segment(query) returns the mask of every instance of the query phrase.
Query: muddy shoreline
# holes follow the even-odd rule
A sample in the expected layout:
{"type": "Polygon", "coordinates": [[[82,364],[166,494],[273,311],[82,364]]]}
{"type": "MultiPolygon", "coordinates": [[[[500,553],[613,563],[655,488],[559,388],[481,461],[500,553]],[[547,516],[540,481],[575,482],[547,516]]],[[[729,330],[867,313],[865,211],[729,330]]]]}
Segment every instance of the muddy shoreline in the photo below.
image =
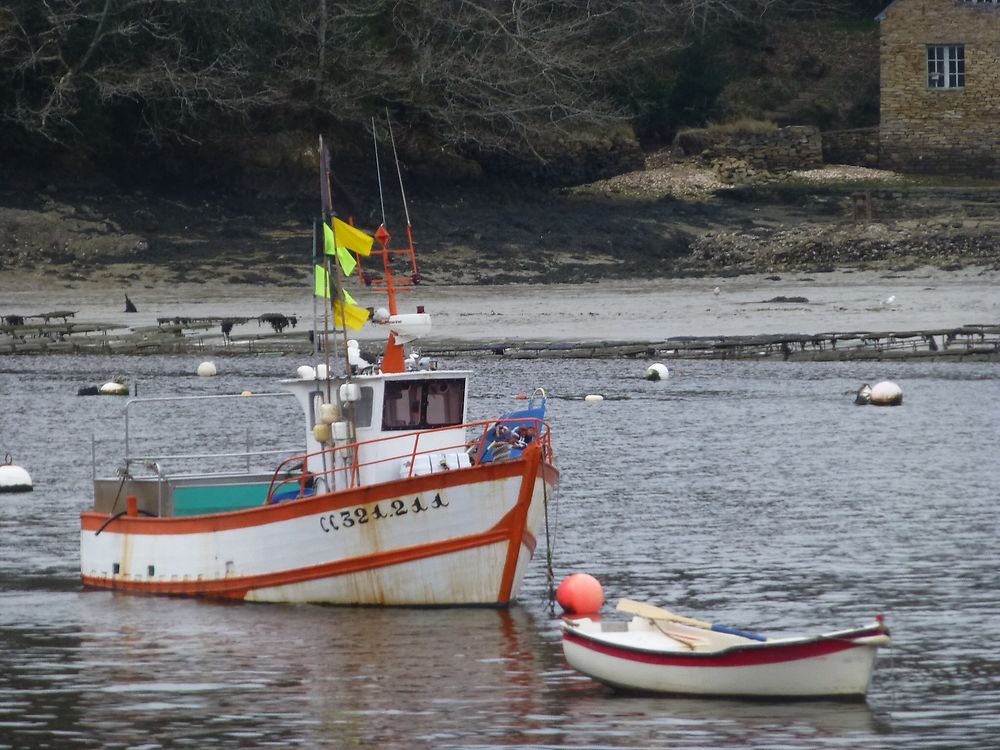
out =
{"type": "MultiPolygon", "coordinates": [[[[840,331],[900,331],[996,324],[1000,317],[996,290],[1000,274],[1000,188],[991,185],[945,187],[908,184],[897,174],[842,167],[778,176],[763,175],[755,185],[726,186],[704,164],[671,162],[576,190],[547,191],[502,187],[420,193],[409,204],[422,279],[420,299],[435,315],[435,334],[461,341],[496,342],[499,349],[521,346],[525,340],[562,341],[581,351],[624,339],[644,345],[679,336],[721,337],[840,331]]],[[[0,191],[0,342],[8,352],[111,352],[228,351],[218,332],[224,321],[236,320],[235,351],[272,350],[280,344],[262,320],[287,317],[302,329],[321,328],[311,291],[313,202],[288,192],[176,193],[47,184],[38,189],[0,191]],[[59,329],[44,316],[70,311],[69,328],[59,329]],[[125,312],[126,295],[139,307],[136,313],[125,312]]],[[[355,279],[348,284],[363,305],[379,305],[355,279]]],[[[369,213],[356,219],[360,227],[375,228],[382,216],[369,213]]],[[[368,325],[357,338],[382,338],[383,330],[368,325]]],[[[388,204],[385,218],[403,216],[402,207],[388,204]]]]}
{"type": "MultiPolygon", "coordinates": [[[[660,160],[640,171],[576,189],[551,190],[502,184],[414,189],[408,205],[422,277],[429,283],[450,285],[571,284],[612,280],[824,273],[837,270],[907,272],[924,266],[950,272],[970,267],[1000,269],[1000,185],[924,185],[896,174],[850,167],[831,167],[807,172],[755,176],[749,184],[733,185],[720,181],[711,168],[696,161],[660,160]]],[[[298,287],[307,279],[311,264],[312,184],[272,191],[239,182],[240,192],[126,189],[106,184],[46,184],[0,189],[0,274],[10,283],[48,288],[86,282],[122,289],[167,283],[218,283],[298,287]]],[[[385,201],[385,223],[396,236],[394,244],[405,240],[404,207],[390,196],[385,201]]],[[[378,209],[354,217],[358,225],[373,231],[383,219],[378,209]]],[[[363,196],[351,204],[380,207],[378,196],[363,196]]]]}
{"type": "MultiPolygon", "coordinates": [[[[413,312],[421,304],[433,318],[433,331],[414,345],[420,351],[519,356],[664,356],[671,350],[693,350],[693,355],[732,353],[734,342],[766,336],[809,342],[807,357],[813,358],[816,339],[856,340],[889,358],[930,345],[919,332],[935,331],[943,351],[942,330],[989,328],[989,343],[980,337],[973,345],[993,344],[1000,326],[1000,272],[975,266],[952,272],[924,266],[911,272],[837,271],[826,273],[603,281],[581,284],[444,285],[428,282],[400,300],[400,312],[413,312]]],[[[0,353],[39,354],[179,354],[192,356],[264,354],[307,355],[311,349],[309,330],[323,330],[323,308],[316,306],[309,285],[289,286],[235,284],[213,279],[199,283],[174,282],[110,285],[100,280],[45,287],[33,286],[0,274],[0,353]],[[135,303],[136,312],[124,311],[125,293],[135,303]],[[24,318],[9,325],[12,312],[24,318]]],[[[375,357],[385,341],[384,328],[370,324],[350,335],[375,357]]],[[[781,350],[766,345],[753,355],[781,356],[781,350]]],[[[363,303],[380,304],[362,289],[354,292],[363,303]]]]}

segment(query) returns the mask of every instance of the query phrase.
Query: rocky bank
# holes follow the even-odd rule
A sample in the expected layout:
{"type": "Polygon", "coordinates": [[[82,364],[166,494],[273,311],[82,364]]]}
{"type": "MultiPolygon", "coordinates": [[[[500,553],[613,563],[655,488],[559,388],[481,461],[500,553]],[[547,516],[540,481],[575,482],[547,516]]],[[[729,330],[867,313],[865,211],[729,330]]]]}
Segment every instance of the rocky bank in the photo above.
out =
{"type": "MultiPolygon", "coordinates": [[[[953,270],[967,266],[1000,269],[1000,184],[949,184],[857,167],[834,167],[778,174],[758,173],[732,161],[710,164],[661,152],[648,156],[645,169],[571,189],[554,190],[499,183],[452,186],[410,186],[407,197],[423,278],[441,284],[569,283],[611,279],[828,271],[837,269],[905,270],[923,265],[953,270]]],[[[229,193],[187,189],[126,189],[102,181],[72,185],[49,179],[0,190],[0,276],[42,283],[106,282],[110,285],[199,280],[240,284],[300,285],[310,272],[313,184],[276,192],[237,182],[229,193]]],[[[368,194],[352,204],[377,207],[354,215],[360,227],[374,229],[382,220],[378,196],[368,194]]],[[[403,206],[386,198],[386,225],[401,239],[406,235],[403,206]]]]}

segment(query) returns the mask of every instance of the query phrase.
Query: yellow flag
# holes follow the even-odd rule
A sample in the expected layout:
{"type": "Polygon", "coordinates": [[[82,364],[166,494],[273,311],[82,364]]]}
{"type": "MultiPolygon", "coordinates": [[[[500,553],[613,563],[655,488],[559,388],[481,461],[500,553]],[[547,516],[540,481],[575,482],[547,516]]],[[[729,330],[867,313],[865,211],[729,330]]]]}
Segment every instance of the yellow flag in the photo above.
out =
{"type": "Polygon", "coordinates": [[[334,316],[335,324],[348,327],[353,330],[358,330],[362,328],[364,324],[368,319],[370,314],[368,310],[354,304],[349,303],[343,307],[338,299],[334,303],[334,316]]]}
{"type": "MultiPolygon", "coordinates": [[[[344,245],[342,240],[335,246],[334,234],[328,225],[324,224],[324,240],[325,254],[330,255],[335,255],[339,261],[345,275],[348,276],[353,272],[357,264],[354,258],[344,245]]],[[[339,221],[334,219],[335,224],[339,221]]]]}
{"type": "Polygon", "coordinates": [[[371,254],[374,238],[360,230],[336,218],[333,218],[333,229],[336,235],[338,246],[352,251],[362,256],[368,256],[371,254]]]}

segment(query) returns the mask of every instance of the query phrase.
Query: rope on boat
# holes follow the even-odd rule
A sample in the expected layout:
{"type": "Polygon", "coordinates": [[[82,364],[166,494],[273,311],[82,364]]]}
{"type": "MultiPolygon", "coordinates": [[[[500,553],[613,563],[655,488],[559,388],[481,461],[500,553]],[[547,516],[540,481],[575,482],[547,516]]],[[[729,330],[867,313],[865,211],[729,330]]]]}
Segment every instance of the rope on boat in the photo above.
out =
{"type": "Polygon", "coordinates": [[[386,216],[382,181],[380,163],[378,149],[378,143],[375,120],[372,115],[371,122],[373,139],[375,163],[378,186],[382,220],[382,226],[385,226],[386,216]]]}
{"type": "Polygon", "coordinates": [[[658,620],[650,619],[650,622],[662,633],[668,637],[686,647],[690,651],[695,651],[695,644],[679,634],[672,633],[664,629],[658,620]]]}
{"type": "MultiPolygon", "coordinates": [[[[388,109],[386,107],[386,117],[387,125],[399,182],[403,207],[407,225],[411,225],[410,217],[403,184],[401,169],[390,119],[388,109]]],[[[383,219],[384,217],[384,208],[383,210],[383,219]]],[[[373,121],[373,129],[374,127],[374,119],[373,121]]]]}
{"type": "MultiPolygon", "coordinates": [[[[95,537],[103,531],[111,524],[115,521],[127,515],[129,510],[125,510],[117,513],[108,518],[95,533],[95,537]]],[[[138,515],[149,517],[157,517],[155,514],[140,508],[137,511],[138,515]]]]}
{"type": "MultiPolygon", "coordinates": [[[[550,529],[549,511],[550,495],[544,475],[544,455],[542,473],[544,518],[546,538],[546,574],[548,585],[548,601],[550,612],[555,612],[556,595],[553,560],[553,541],[556,535],[555,529],[550,529]]],[[[558,525],[558,502],[556,502],[555,514],[556,518],[556,529],[558,525]]],[[[554,464],[554,455],[550,455],[550,461],[554,464]]],[[[549,442],[549,451],[553,450],[549,442]]]]}
{"type": "Polygon", "coordinates": [[[546,538],[546,574],[548,586],[548,600],[550,611],[554,612],[555,599],[556,599],[554,583],[553,558],[552,549],[552,537],[550,533],[549,516],[548,510],[549,504],[549,497],[548,488],[544,478],[544,467],[542,479],[543,487],[543,503],[546,538]]]}
{"type": "MultiPolygon", "coordinates": [[[[125,483],[131,477],[127,465],[123,468],[119,468],[119,472],[121,476],[121,480],[111,510],[111,514],[114,515],[116,509],[125,483]]],[[[101,533],[99,529],[97,533],[101,533]]]]}

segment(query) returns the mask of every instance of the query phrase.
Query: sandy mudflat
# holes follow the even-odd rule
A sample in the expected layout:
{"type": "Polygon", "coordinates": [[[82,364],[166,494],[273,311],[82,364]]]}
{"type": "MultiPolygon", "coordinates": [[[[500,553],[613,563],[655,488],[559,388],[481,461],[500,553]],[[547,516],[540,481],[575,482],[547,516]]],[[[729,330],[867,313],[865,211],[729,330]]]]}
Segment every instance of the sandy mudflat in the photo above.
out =
{"type": "MultiPolygon", "coordinates": [[[[419,303],[434,317],[433,339],[578,341],[591,340],[656,341],[675,336],[703,336],[844,331],[905,331],[1000,323],[1000,272],[968,268],[950,273],[928,268],[903,273],[857,272],[782,275],[779,280],[753,275],[732,278],[660,279],[558,285],[442,286],[427,284],[400,299],[401,312],[412,312],[419,303]],[[777,297],[804,297],[808,302],[767,302],[777,297]]],[[[34,315],[60,310],[75,311],[75,321],[104,323],[132,328],[156,324],[158,318],[255,317],[269,312],[299,317],[298,327],[309,328],[313,318],[313,300],[308,289],[223,283],[174,283],[146,277],[127,287],[118,282],[68,281],[57,276],[5,271],[0,277],[0,315],[34,315]],[[138,306],[138,313],[124,313],[125,293],[138,306]]],[[[378,306],[385,303],[372,292],[352,289],[360,304],[378,306]]],[[[356,338],[382,340],[384,331],[369,325],[356,338]]],[[[247,332],[258,327],[256,320],[247,324],[247,332]]]]}

